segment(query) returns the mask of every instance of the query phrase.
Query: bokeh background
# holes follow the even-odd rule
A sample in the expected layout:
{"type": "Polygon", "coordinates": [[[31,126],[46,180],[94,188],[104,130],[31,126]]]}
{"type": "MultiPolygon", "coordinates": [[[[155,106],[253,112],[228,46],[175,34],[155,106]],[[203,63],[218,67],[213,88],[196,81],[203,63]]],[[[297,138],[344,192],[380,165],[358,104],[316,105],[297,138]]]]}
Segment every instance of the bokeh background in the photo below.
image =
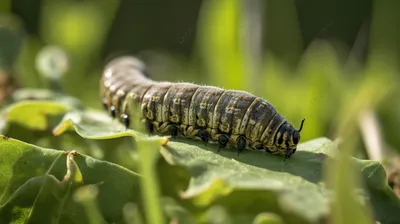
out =
{"type": "MultiPolygon", "coordinates": [[[[126,54],[136,55],[146,62],[152,78],[156,80],[183,81],[217,86],[229,89],[242,89],[267,99],[295,126],[299,126],[302,118],[306,119],[302,135],[302,141],[324,136],[334,139],[353,139],[357,144],[356,157],[383,160],[389,154],[399,152],[400,102],[399,58],[400,50],[400,2],[396,0],[287,0],[283,1],[261,0],[243,1],[227,0],[175,0],[171,1],[153,0],[2,0],[0,4],[0,63],[3,75],[15,78],[21,87],[36,88],[54,88],[54,83],[40,73],[37,67],[37,56],[46,46],[56,46],[62,49],[68,57],[65,74],[60,78],[58,87],[66,94],[77,97],[88,107],[102,109],[98,93],[99,81],[104,64],[115,56],[126,54]]],[[[51,54],[49,58],[58,58],[51,54]]]]}

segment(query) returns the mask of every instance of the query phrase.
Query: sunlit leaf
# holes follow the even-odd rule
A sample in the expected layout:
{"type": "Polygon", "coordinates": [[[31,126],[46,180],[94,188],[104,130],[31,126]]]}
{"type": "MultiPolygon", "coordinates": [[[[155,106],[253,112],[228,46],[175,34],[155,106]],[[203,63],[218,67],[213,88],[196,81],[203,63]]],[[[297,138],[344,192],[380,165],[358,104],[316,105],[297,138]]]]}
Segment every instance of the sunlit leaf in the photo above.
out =
{"type": "Polygon", "coordinates": [[[46,130],[51,129],[51,125],[49,123],[51,119],[50,117],[61,117],[68,111],[68,107],[62,104],[50,101],[24,101],[13,104],[7,111],[6,118],[7,122],[14,122],[29,128],[36,130],[46,130]]]}
{"type": "Polygon", "coordinates": [[[151,141],[152,140],[157,141],[163,145],[167,144],[169,138],[165,137],[149,136],[146,134],[135,131],[134,130],[125,128],[122,124],[117,121],[112,119],[104,113],[100,113],[96,111],[87,111],[83,112],[72,112],[65,115],[63,119],[53,130],[53,135],[60,135],[68,130],[74,130],[81,136],[88,139],[109,139],[127,136],[135,137],[138,142],[142,139],[151,141]]]}
{"type": "Polygon", "coordinates": [[[80,205],[73,200],[73,193],[78,186],[85,185],[96,185],[98,189],[97,199],[99,208],[103,217],[109,221],[122,222],[122,207],[129,202],[138,202],[138,175],[124,168],[114,164],[98,160],[73,152],[67,152],[41,148],[9,138],[1,136],[0,141],[0,167],[2,171],[0,175],[0,221],[5,222],[20,222],[49,223],[53,222],[68,223],[86,223],[86,214],[80,205]],[[76,173],[80,173],[82,179],[77,178],[76,173]],[[67,169],[66,161],[72,162],[67,169]],[[69,173],[74,175],[65,175],[69,173]]]}
{"type": "MultiPolygon", "coordinates": [[[[192,175],[188,188],[183,192],[181,196],[192,203],[198,208],[206,208],[212,205],[221,205],[231,213],[250,213],[255,214],[266,211],[277,213],[287,223],[314,222],[327,217],[331,213],[330,204],[332,200],[332,191],[327,187],[323,178],[325,163],[328,158],[334,158],[337,151],[337,145],[324,137],[300,144],[294,156],[285,162],[281,156],[276,156],[260,152],[246,151],[238,157],[235,150],[228,148],[216,154],[216,146],[210,145],[206,147],[201,143],[182,139],[183,143],[170,141],[162,152],[163,156],[169,163],[186,167],[192,175]]],[[[364,200],[368,200],[367,194],[373,191],[375,195],[368,195],[374,200],[369,203],[375,203],[376,191],[385,199],[392,202],[390,205],[400,209],[400,202],[388,187],[385,176],[373,170],[383,170],[381,165],[373,161],[364,161],[354,159],[352,163],[357,167],[368,187],[363,190],[354,191],[349,194],[364,200]],[[379,182],[381,186],[371,183],[379,182]]],[[[379,213],[379,217],[388,217],[389,220],[399,216],[392,210],[377,209],[380,205],[375,205],[375,212],[379,213]]]]}

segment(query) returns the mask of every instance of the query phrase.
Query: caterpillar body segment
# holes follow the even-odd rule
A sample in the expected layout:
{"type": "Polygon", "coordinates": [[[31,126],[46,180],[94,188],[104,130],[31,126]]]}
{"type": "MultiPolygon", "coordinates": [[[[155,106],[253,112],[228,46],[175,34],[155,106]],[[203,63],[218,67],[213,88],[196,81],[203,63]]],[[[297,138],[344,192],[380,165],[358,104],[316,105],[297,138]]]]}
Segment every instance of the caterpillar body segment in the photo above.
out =
{"type": "Polygon", "coordinates": [[[174,137],[179,134],[185,137],[198,137],[205,142],[214,141],[219,143],[218,150],[229,144],[237,147],[239,152],[248,147],[255,150],[263,150],[275,154],[283,154],[288,159],[296,150],[304,120],[302,121],[300,129],[296,129],[280,115],[268,101],[244,91],[228,90],[210,86],[204,86],[187,83],[157,82],[153,81],[147,77],[143,63],[135,58],[126,56],[115,59],[106,65],[100,84],[100,95],[104,106],[114,118],[118,118],[128,127],[132,126],[130,120],[134,117],[141,119],[145,124],[148,130],[161,134],[169,134],[174,137]],[[134,112],[133,107],[140,108],[140,114],[134,112]]]}

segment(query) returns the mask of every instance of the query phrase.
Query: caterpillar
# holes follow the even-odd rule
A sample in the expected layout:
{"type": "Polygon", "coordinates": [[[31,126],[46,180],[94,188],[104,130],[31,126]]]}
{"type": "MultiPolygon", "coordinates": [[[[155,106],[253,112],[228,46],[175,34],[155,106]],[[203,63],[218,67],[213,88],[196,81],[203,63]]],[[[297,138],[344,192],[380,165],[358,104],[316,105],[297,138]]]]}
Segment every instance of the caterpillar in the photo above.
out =
{"type": "Polygon", "coordinates": [[[255,150],[264,150],[269,153],[285,155],[285,159],[291,157],[295,152],[300,139],[300,133],[304,123],[304,118],[298,130],[285,120],[268,101],[244,91],[232,90],[225,90],[221,88],[210,86],[204,86],[186,83],[157,82],[149,79],[144,65],[139,59],[129,56],[121,56],[109,62],[105,67],[100,82],[100,96],[104,107],[113,118],[118,118],[128,129],[132,125],[130,121],[133,116],[139,116],[149,133],[168,134],[174,138],[179,134],[185,137],[198,138],[205,142],[212,141],[218,143],[218,151],[228,145],[236,146],[239,155],[246,147],[255,150]],[[133,113],[132,107],[140,108],[140,114],[133,113]]]}

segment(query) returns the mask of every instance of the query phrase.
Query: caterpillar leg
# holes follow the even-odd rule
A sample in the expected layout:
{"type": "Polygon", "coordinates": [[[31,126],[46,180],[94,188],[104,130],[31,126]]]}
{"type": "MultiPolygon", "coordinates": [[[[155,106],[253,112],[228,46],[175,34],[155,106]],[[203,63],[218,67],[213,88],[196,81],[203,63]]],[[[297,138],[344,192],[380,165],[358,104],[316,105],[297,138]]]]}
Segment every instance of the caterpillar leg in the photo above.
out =
{"type": "Polygon", "coordinates": [[[153,133],[154,131],[154,126],[152,122],[146,119],[144,122],[145,126],[145,127],[149,135],[153,133]]]}
{"type": "Polygon", "coordinates": [[[128,115],[124,114],[122,116],[122,120],[124,125],[126,129],[128,129],[130,125],[130,120],[128,115]]]}
{"type": "Polygon", "coordinates": [[[219,152],[221,148],[225,148],[227,145],[229,141],[229,140],[228,136],[222,134],[222,136],[221,134],[218,138],[218,147],[217,152],[219,152]]]}
{"type": "Polygon", "coordinates": [[[169,133],[172,137],[172,139],[175,139],[178,134],[178,127],[175,125],[169,125],[168,127],[168,131],[169,133]]]}
{"type": "Polygon", "coordinates": [[[197,133],[197,136],[201,138],[203,142],[205,142],[206,145],[208,141],[209,141],[210,137],[209,133],[204,129],[199,129],[197,133]]]}
{"type": "Polygon", "coordinates": [[[189,137],[199,137],[205,144],[206,145],[210,139],[210,134],[207,130],[203,128],[199,128],[194,126],[191,126],[181,125],[180,128],[181,131],[184,136],[189,137]]]}
{"type": "Polygon", "coordinates": [[[112,118],[115,118],[116,117],[116,113],[115,108],[116,107],[112,106],[109,108],[109,112],[112,118]]]}
{"type": "Polygon", "coordinates": [[[242,136],[240,136],[236,139],[238,152],[238,157],[239,155],[246,147],[246,139],[245,137],[241,135],[242,136]]]}

